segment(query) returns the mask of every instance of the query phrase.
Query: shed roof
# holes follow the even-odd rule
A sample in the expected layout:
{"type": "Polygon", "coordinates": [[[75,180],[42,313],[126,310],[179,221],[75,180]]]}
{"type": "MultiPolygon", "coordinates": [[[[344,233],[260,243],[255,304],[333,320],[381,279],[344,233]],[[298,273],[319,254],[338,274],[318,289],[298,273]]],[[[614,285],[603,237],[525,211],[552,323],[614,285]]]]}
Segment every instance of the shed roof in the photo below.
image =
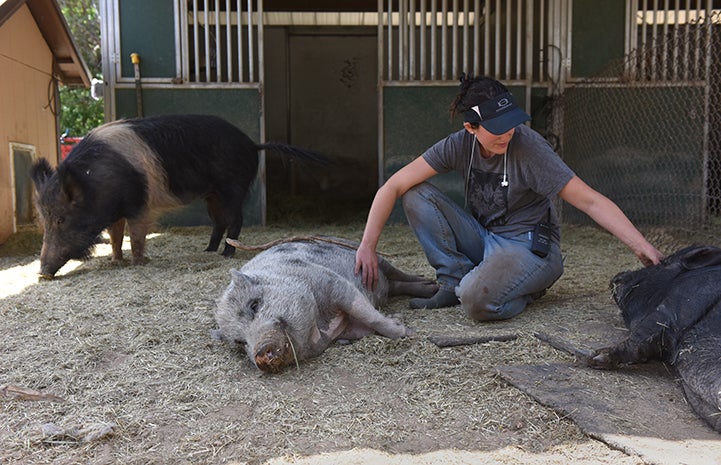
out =
{"type": "Polygon", "coordinates": [[[56,0],[0,0],[0,27],[23,5],[27,5],[39,29],[54,57],[58,77],[65,85],[90,87],[90,73],[73,40],[68,26],[56,0]]]}

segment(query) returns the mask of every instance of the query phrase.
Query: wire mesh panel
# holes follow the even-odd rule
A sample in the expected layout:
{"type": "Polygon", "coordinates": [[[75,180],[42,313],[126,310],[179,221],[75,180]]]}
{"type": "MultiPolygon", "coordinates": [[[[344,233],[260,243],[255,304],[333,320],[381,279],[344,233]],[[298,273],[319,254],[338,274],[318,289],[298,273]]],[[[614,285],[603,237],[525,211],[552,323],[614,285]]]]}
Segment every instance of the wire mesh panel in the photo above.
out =
{"type": "MultiPolygon", "coordinates": [[[[635,223],[643,225],[658,225],[694,228],[718,228],[721,209],[721,70],[720,13],[709,10],[707,15],[697,15],[694,19],[650,31],[649,27],[640,24],[638,42],[642,44],[619,63],[604,71],[603,76],[618,76],[614,81],[587,79],[566,90],[559,102],[563,156],[581,178],[616,202],[635,223]]],[[[571,207],[564,209],[564,221],[585,222],[590,220],[571,207]]]]}

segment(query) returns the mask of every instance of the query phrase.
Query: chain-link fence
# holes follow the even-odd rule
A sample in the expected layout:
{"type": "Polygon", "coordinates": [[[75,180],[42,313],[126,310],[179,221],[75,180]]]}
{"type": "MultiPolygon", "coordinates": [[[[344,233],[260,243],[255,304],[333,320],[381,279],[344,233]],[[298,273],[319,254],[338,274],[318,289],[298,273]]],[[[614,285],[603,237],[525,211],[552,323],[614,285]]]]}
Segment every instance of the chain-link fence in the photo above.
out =
{"type": "MultiPolygon", "coordinates": [[[[636,225],[670,226],[719,232],[721,227],[721,17],[715,15],[669,29],[662,36],[638,40],[644,45],[620,63],[606,69],[598,77],[570,85],[554,106],[554,116],[561,139],[561,155],[581,178],[616,202],[636,225]]],[[[571,207],[565,207],[563,213],[565,222],[588,222],[587,217],[571,207]]]]}

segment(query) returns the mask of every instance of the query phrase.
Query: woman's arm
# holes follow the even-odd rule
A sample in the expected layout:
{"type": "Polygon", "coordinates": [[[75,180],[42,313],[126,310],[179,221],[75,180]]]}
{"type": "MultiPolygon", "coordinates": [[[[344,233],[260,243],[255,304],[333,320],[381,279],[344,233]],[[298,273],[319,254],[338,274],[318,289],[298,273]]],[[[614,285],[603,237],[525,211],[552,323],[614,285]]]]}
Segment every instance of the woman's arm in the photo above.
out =
{"type": "Polygon", "coordinates": [[[647,241],[615,203],[586,184],[578,176],[574,176],[559,193],[559,197],[588,215],[598,224],[616,237],[629,247],[645,266],[656,264],[663,258],[663,254],[647,241]]]}
{"type": "Polygon", "coordinates": [[[378,261],[376,253],[376,249],[381,232],[391,213],[396,201],[412,187],[428,179],[437,173],[422,157],[418,157],[391,176],[377,191],[369,212],[362,240],[356,254],[355,273],[362,272],[362,281],[365,287],[374,290],[378,280],[378,261]]]}

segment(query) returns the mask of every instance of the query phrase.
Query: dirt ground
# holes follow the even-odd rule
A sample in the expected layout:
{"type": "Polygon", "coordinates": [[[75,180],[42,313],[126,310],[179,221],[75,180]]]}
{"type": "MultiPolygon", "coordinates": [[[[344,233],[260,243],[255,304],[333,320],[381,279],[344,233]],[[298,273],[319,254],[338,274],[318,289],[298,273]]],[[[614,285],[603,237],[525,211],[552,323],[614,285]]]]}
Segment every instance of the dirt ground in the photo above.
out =
{"type": "MultiPolygon", "coordinates": [[[[562,327],[573,333],[594,314],[622,324],[608,290],[608,281],[616,272],[641,265],[623,244],[593,227],[567,226],[564,231],[565,274],[542,299],[511,321],[480,325],[465,318],[458,307],[434,310],[410,310],[406,298],[394,298],[382,311],[400,315],[416,332],[414,337],[394,341],[375,335],[349,345],[331,347],[321,356],[275,376],[260,373],[239,350],[210,338],[215,300],[229,282],[229,268],[238,268],[253,255],[243,251],[230,260],[204,251],[210,228],[181,228],[158,232],[148,240],[148,264],[141,267],[110,263],[108,245],[101,245],[88,263],[69,262],[55,280],[38,282],[40,235],[32,230],[16,235],[0,249],[0,354],[0,463],[247,464],[431,464],[512,463],[545,464],[641,464],[643,459],[585,435],[571,419],[538,403],[500,377],[495,367],[567,362],[573,358],[534,337],[535,332],[562,327]],[[515,340],[439,348],[428,340],[429,335],[465,336],[514,334],[515,340]]],[[[408,227],[394,224],[385,230],[379,247],[399,269],[429,276],[433,273],[408,227]]],[[[240,240],[249,245],[300,234],[329,234],[358,240],[363,224],[345,226],[277,226],[244,228],[240,240]]],[[[711,242],[707,238],[654,229],[648,235],[665,253],[692,242],[711,242]]]]}

